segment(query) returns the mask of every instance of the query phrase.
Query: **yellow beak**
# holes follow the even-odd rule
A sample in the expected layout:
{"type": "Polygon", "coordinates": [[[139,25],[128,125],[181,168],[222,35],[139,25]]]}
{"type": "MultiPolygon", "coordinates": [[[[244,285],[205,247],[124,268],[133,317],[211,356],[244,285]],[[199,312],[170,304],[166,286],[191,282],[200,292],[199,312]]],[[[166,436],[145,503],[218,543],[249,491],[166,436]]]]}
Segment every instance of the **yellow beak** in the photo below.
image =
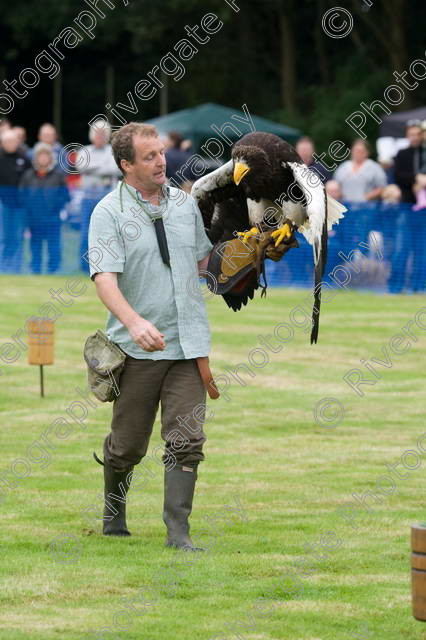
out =
{"type": "Polygon", "coordinates": [[[250,170],[250,167],[246,164],[241,162],[237,162],[235,165],[234,169],[233,178],[235,184],[238,185],[244,177],[250,170]]]}

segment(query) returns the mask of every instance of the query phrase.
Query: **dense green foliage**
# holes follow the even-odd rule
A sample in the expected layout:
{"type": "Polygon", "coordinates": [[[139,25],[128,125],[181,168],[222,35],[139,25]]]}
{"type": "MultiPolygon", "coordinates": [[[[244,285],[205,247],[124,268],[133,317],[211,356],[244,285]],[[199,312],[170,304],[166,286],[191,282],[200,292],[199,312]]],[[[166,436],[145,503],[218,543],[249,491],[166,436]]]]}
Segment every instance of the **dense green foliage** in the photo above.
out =
{"type": "MultiPolygon", "coordinates": [[[[352,32],[345,38],[335,40],[326,35],[321,26],[322,15],[336,3],[329,0],[240,0],[238,13],[224,0],[209,0],[208,4],[193,0],[164,0],[158,3],[147,0],[129,0],[127,8],[122,0],[114,0],[115,10],[110,10],[101,2],[106,18],[99,18],[93,41],[88,36],[74,49],[67,50],[62,65],[63,104],[62,109],[62,135],[64,142],[85,141],[88,121],[103,110],[106,98],[125,103],[127,94],[180,39],[186,36],[185,27],[199,25],[206,14],[213,11],[225,24],[185,65],[186,73],[179,81],[169,80],[167,106],[170,111],[206,102],[216,102],[239,108],[245,101],[252,112],[298,127],[314,136],[322,151],[336,137],[348,142],[355,136],[344,120],[364,101],[368,104],[383,97],[383,90],[394,81],[393,71],[403,72],[413,59],[425,57],[423,31],[420,26],[425,24],[425,4],[395,0],[349,0],[343,5],[353,13],[354,25],[352,32]],[[113,66],[115,87],[106,88],[107,68],[110,74],[113,66]]],[[[22,69],[33,66],[35,57],[65,28],[71,26],[78,12],[90,9],[82,0],[17,0],[11,4],[2,0],[2,10],[0,74],[10,81],[17,77],[22,69]]],[[[44,76],[39,86],[17,104],[10,118],[29,127],[32,140],[39,122],[53,119],[52,106],[53,82],[44,76]]],[[[158,115],[160,107],[159,92],[150,101],[139,102],[137,118],[141,120],[158,115]]],[[[408,92],[405,101],[395,109],[408,109],[425,103],[425,83],[415,91],[408,92]]],[[[377,134],[377,123],[370,118],[367,131],[370,137],[377,134]]]]}

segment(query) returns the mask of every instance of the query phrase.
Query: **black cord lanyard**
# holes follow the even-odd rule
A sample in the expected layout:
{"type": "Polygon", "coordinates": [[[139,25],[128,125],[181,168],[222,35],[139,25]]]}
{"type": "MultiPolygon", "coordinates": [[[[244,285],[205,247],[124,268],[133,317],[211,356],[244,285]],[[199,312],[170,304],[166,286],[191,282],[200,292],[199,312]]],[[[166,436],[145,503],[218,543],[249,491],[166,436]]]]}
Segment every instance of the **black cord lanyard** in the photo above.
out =
{"type": "Polygon", "coordinates": [[[123,180],[120,186],[120,206],[122,214],[123,212],[122,189],[124,183],[126,189],[129,194],[150,218],[152,220],[156,234],[158,244],[163,263],[170,267],[170,258],[162,215],[156,215],[148,211],[142,203],[136,197],[131,191],[123,180]]]}

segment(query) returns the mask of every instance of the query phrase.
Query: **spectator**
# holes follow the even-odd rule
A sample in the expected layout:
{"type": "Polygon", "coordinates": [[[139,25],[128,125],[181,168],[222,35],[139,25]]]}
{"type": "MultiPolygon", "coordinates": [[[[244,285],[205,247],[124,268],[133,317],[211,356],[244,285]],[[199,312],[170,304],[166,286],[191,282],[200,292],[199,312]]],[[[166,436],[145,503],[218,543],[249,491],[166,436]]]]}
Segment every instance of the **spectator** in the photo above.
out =
{"type": "Polygon", "coordinates": [[[28,169],[22,178],[20,186],[20,197],[22,205],[26,212],[28,225],[31,232],[31,247],[32,259],[31,266],[33,273],[41,273],[43,244],[45,240],[48,248],[48,273],[54,273],[58,271],[61,261],[61,246],[60,235],[61,229],[60,212],[69,198],[64,175],[55,165],[54,152],[50,144],[38,143],[33,150],[33,168],[28,169]]]}
{"type": "Polygon", "coordinates": [[[1,225],[3,238],[0,244],[1,256],[1,270],[8,273],[19,273],[21,269],[23,232],[24,228],[24,214],[19,204],[18,193],[18,185],[24,172],[30,165],[29,161],[19,148],[20,140],[14,130],[10,129],[2,132],[2,149],[0,149],[0,195],[2,223],[1,225]]]}
{"type": "Polygon", "coordinates": [[[426,204],[413,207],[411,203],[401,203],[402,191],[396,184],[386,186],[382,194],[383,205],[383,228],[385,252],[385,258],[390,255],[391,265],[391,272],[388,285],[391,293],[401,293],[406,284],[414,293],[424,290],[426,274],[426,257],[425,253],[426,239],[426,227],[424,223],[424,208],[426,204]],[[412,256],[411,271],[409,267],[409,262],[410,255],[412,256]]]}
{"type": "Polygon", "coordinates": [[[81,171],[81,186],[84,191],[81,210],[81,231],[80,254],[80,263],[82,271],[89,273],[89,266],[84,257],[88,250],[88,232],[92,211],[99,201],[110,191],[115,187],[121,174],[113,158],[111,146],[108,142],[112,131],[105,120],[99,120],[89,128],[89,139],[91,143],[78,152],[75,166],[81,171]]]}
{"type": "Polygon", "coordinates": [[[386,185],[386,176],[384,171],[378,163],[369,158],[369,147],[366,141],[362,139],[358,139],[353,142],[351,149],[351,159],[342,163],[335,172],[334,178],[340,185],[342,192],[343,200],[349,202],[362,202],[375,200],[380,198],[383,189],[386,185]]]}
{"type": "Polygon", "coordinates": [[[27,133],[25,128],[20,126],[14,126],[12,130],[15,132],[18,137],[19,141],[19,150],[22,151],[27,157],[29,154],[29,147],[26,143],[27,137],[27,133]]]}
{"type": "Polygon", "coordinates": [[[9,130],[11,129],[11,125],[10,121],[6,118],[1,118],[0,121],[0,143],[1,141],[1,137],[4,132],[9,130]]]}
{"type": "Polygon", "coordinates": [[[342,192],[340,186],[340,184],[335,180],[330,180],[326,182],[325,187],[326,193],[330,196],[338,201],[342,201],[342,192]]]}
{"type": "Polygon", "coordinates": [[[423,136],[422,127],[420,121],[408,121],[406,129],[406,135],[409,142],[409,147],[398,152],[395,158],[394,165],[395,181],[402,191],[402,202],[409,203],[415,203],[416,200],[413,188],[415,184],[415,177],[426,163],[426,149],[423,145],[423,136]]]}
{"type": "Polygon", "coordinates": [[[304,163],[318,174],[322,182],[325,183],[331,180],[332,176],[331,172],[324,167],[322,163],[314,160],[315,147],[311,137],[306,136],[299,139],[296,145],[296,150],[304,163]]]}
{"type": "Polygon", "coordinates": [[[177,172],[181,170],[187,162],[191,156],[190,152],[181,148],[181,145],[185,142],[182,137],[178,132],[173,131],[168,133],[165,143],[167,148],[165,153],[166,161],[166,175],[169,180],[171,180],[173,185],[177,187],[181,187],[185,181],[194,181],[194,176],[190,168],[190,167],[184,169],[181,176],[177,172]]]}
{"type": "MultiPolygon", "coordinates": [[[[44,144],[50,144],[53,150],[55,165],[59,165],[60,170],[66,172],[67,166],[64,166],[64,161],[59,162],[60,155],[63,148],[61,144],[58,140],[58,133],[55,126],[49,122],[44,122],[46,123],[42,124],[38,131],[38,141],[44,144]]],[[[31,161],[32,159],[35,147],[29,151],[29,157],[31,161]]]]}

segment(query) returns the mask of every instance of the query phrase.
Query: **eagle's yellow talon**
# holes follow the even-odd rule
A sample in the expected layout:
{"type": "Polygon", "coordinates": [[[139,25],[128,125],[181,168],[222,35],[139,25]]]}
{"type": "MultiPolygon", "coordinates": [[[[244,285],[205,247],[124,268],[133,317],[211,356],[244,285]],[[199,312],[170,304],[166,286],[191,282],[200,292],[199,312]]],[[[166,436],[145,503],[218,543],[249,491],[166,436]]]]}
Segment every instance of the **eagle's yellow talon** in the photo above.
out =
{"type": "Polygon", "coordinates": [[[256,227],[252,227],[249,231],[243,232],[237,232],[237,236],[242,236],[242,241],[245,245],[247,243],[249,238],[254,235],[258,235],[258,230],[256,227]]]}
{"type": "Polygon", "coordinates": [[[275,243],[275,249],[284,239],[285,238],[290,238],[292,234],[290,226],[286,223],[284,225],[272,232],[271,236],[276,240],[275,243]]]}

